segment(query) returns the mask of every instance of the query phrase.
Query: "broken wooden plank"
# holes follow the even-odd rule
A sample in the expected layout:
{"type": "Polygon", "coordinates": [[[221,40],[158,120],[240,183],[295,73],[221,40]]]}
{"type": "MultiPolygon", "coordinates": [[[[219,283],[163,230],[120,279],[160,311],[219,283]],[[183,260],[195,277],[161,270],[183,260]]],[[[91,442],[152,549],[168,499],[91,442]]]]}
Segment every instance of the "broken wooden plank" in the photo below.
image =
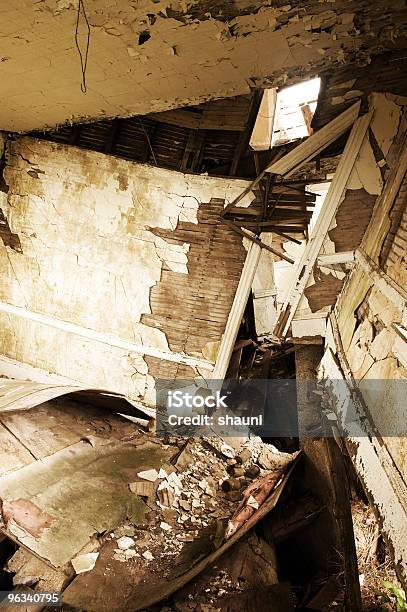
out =
{"type": "Polygon", "coordinates": [[[352,170],[374,111],[370,112],[356,121],[353,126],[333,180],[331,184],[309,241],[299,262],[288,292],[288,296],[283,305],[274,332],[277,336],[285,336],[294,316],[304,290],[307,285],[316,260],[340,203],[352,170]]]}
{"type": "Polygon", "coordinates": [[[393,167],[382,192],[378,198],[374,207],[373,214],[360,247],[367,253],[367,255],[377,262],[387,234],[390,229],[391,225],[389,214],[392,208],[395,199],[398,193],[404,177],[407,171],[407,136],[406,134],[397,162],[393,167]]]}
{"type": "Polygon", "coordinates": [[[243,315],[252,286],[254,277],[260,257],[261,249],[258,244],[252,242],[249,248],[241,276],[228,318],[225,330],[220,345],[212,375],[213,380],[222,380],[225,378],[243,315]]]}
{"type": "Polygon", "coordinates": [[[252,92],[252,98],[245,128],[241,135],[237,146],[235,152],[229,172],[230,176],[234,176],[236,175],[240,159],[247,149],[249,144],[250,139],[256,120],[263,96],[263,90],[257,89],[252,92]]]}
{"type": "Polygon", "coordinates": [[[221,220],[224,224],[228,225],[235,231],[248,239],[262,248],[267,250],[290,263],[294,263],[294,261],[284,253],[277,250],[261,241],[261,240],[248,231],[246,231],[228,219],[222,218],[221,220]]]}
{"type": "Polygon", "coordinates": [[[147,114],[146,118],[151,119],[159,123],[161,123],[198,130],[217,130],[237,132],[243,131],[246,118],[249,106],[249,101],[245,102],[244,106],[235,111],[234,106],[235,100],[228,100],[211,101],[206,108],[201,105],[196,109],[180,108],[154,113],[147,114]],[[216,105],[225,104],[225,110],[213,108],[216,105]],[[212,108],[208,106],[211,104],[212,108]]]}
{"type": "Polygon", "coordinates": [[[277,88],[264,89],[264,92],[250,139],[250,148],[257,152],[271,149],[274,123],[274,117],[276,108],[277,96],[277,88]]]}
{"type": "Polygon", "coordinates": [[[303,244],[302,243],[302,241],[297,239],[285,232],[281,231],[274,226],[272,230],[272,232],[284,238],[285,240],[293,242],[299,245],[303,244]]]}
{"type": "Polygon", "coordinates": [[[255,216],[255,217],[259,215],[261,212],[260,208],[256,208],[252,206],[251,206],[247,208],[245,207],[234,206],[228,209],[228,211],[227,216],[232,215],[237,215],[245,217],[246,216],[251,217],[255,216]]]}
{"type": "Polygon", "coordinates": [[[238,223],[246,227],[261,228],[265,231],[269,226],[273,226],[278,227],[279,223],[284,223],[288,224],[292,223],[298,225],[302,223],[304,226],[304,222],[308,222],[310,217],[303,215],[299,215],[292,218],[288,217],[285,217],[281,215],[281,216],[272,217],[270,220],[264,221],[239,221],[238,223]]]}
{"type": "Polygon", "coordinates": [[[349,129],[356,120],[358,116],[360,108],[360,100],[318,131],[301,143],[281,159],[272,163],[267,167],[266,171],[286,177],[292,172],[313,158],[335,140],[349,129]]]}
{"type": "Polygon", "coordinates": [[[317,262],[318,266],[328,267],[343,263],[349,263],[355,260],[355,251],[347,251],[345,252],[341,252],[330,254],[324,254],[318,255],[317,262]]]}
{"type": "Polygon", "coordinates": [[[305,220],[309,220],[312,216],[312,212],[304,210],[296,210],[280,208],[274,208],[265,219],[261,220],[261,219],[258,220],[248,219],[244,222],[261,225],[265,225],[269,223],[277,223],[280,221],[287,221],[288,223],[293,222],[302,222],[305,220]]]}

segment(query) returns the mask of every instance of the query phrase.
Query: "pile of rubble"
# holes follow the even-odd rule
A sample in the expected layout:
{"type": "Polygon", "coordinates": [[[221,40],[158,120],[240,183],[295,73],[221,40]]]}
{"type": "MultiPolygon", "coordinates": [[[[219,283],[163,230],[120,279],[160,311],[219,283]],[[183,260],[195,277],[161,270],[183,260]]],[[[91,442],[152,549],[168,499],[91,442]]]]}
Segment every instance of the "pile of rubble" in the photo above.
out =
{"type": "Polygon", "coordinates": [[[122,562],[136,560],[138,564],[147,562],[161,572],[182,549],[185,542],[193,542],[204,529],[217,522],[226,524],[224,535],[226,539],[239,527],[232,525],[232,519],[240,505],[257,510],[293,459],[292,455],[279,452],[274,446],[265,444],[258,437],[235,444],[236,448],[216,438],[185,439],[170,440],[182,448],[174,462],[158,469],[150,469],[139,472],[137,481],[130,483],[130,489],[145,501],[150,511],[147,530],[127,524],[116,529],[110,536],[116,543],[114,558],[122,562]],[[272,485],[264,489],[264,482],[270,474],[274,475],[272,485]],[[256,487],[258,482],[263,485],[260,498],[256,499],[256,487]]]}
{"type": "MultiPolygon", "coordinates": [[[[173,436],[160,440],[153,434],[125,425],[119,440],[101,439],[87,435],[85,442],[79,443],[82,462],[92,466],[88,474],[90,487],[96,476],[104,483],[100,502],[96,489],[89,498],[89,506],[97,497],[96,519],[105,511],[101,530],[89,523],[89,541],[64,563],[50,563],[26,547],[11,550],[6,556],[4,568],[15,589],[29,589],[33,592],[46,591],[61,592],[65,609],[85,609],[89,612],[111,612],[126,609],[149,609],[157,604],[165,607],[170,599],[178,598],[177,610],[189,610],[197,597],[204,608],[221,597],[246,596],[248,588],[278,586],[274,546],[255,534],[253,528],[276,504],[296,455],[280,452],[273,446],[254,436],[248,438],[192,437],[173,436]],[[118,520],[110,519],[114,511],[118,520]],[[238,562],[239,556],[249,561],[238,562]]],[[[44,528],[37,539],[48,537],[46,552],[60,550],[54,539],[62,532],[60,527],[52,539],[44,528]]],[[[67,524],[63,515],[58,524],[63,527],[67,524]]],[[[37,546],[37,541],[33,539],[32,547],[37,546]]],[[[88,505],[83,505],[83,516],[88,505]]],[[[77,520],[83,520],[78,511],[77,520]]],[[[66,547],[73,539],[68,537],[66,547]]]]}

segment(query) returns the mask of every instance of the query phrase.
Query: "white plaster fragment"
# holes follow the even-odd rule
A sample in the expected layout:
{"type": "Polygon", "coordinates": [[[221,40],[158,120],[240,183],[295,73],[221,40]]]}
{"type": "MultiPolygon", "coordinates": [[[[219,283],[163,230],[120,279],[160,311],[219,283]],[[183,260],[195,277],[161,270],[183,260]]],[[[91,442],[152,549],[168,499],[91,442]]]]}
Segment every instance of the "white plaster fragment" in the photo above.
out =
{"type": "Polygon", "coordinates": [[[78,555],[74,558],[73,558],[71,562],[74,569],[77,575],[87,572],[93,569],[95,565],[99,555],[98,551],[91,553],[87,553],[78,555]]]}
{"type": "Polygon", "coordinates": [[[155,482],[158,478],[158,471],[155,469],[149,469],[151,470],[147,470],[136,473],[138,477],[151,482],[155,482]]]}
{"type": "Polygon", "coordinates": [[[156,236],[154,238],[154,243],[156,247],[156,252],[158,256],[166,265],[170,269],[175,272],[186,274],[188,274],[187,264],[188,260],[189,244],[184,242],[182,245],[172,244],[169,243],[160,237],[156,236]]]}
{"type": "Polygon", "coordinates": [[[383,188],[383,182],[380,170],[378,166],[371,146],[367,136],[366,135],[361,147],[347,184],[347,188],[354,189],[364,188],[370,195],[379,195],[383,188]]]}
{"type": "Polygon", "coordinates": [[[121,537],[117,540],[117,545],[119,549],[125,551],[135,545],[135,542],[133,538],[125,536],[121,537]]]}
{"type": "Polygon", "coordinates": [[[374,339],[371,345],[369,350],[371,355],[376,361],[385,359],[390,353],[394,340],[394,333],[392,333],[386,329],[382,329],[379,333],[374,339]]]}
{"type": "Polygon", "coordinates": [[[378,144],[385,157],[386,156],[394,139],[398,129],[402,108],[384,94],[374,94],[374,107],[375,109],[371,124],[371,128],[374,134],[378,144]]]}
{"type": "Polygon", "coordinates": [[[154,559],[154,558],[153,554],[149,551],[146,551],[142,553],[142,555],[146,560],[150,561],[154,559]]]}

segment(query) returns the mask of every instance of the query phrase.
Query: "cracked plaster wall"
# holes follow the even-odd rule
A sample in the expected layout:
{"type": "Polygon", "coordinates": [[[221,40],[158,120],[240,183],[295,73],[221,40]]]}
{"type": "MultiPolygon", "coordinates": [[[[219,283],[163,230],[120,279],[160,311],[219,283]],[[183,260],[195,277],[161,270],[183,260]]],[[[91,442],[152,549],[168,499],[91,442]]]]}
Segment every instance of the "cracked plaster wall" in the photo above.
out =
{"type": "MultiPolygon", "coordinates": [[[[377,198],[382,192],[384,183],[390,166],[394,163],[392,146],[396,141],[405,102],[390,94],[373,94],[371,102],[375,108],[369,129],[363,141],[336,214],[328,233],[325,238],[319,255],[328,255],[355,250],[360,244],[372,215],[373,208],[377,198]]],[[[350,268],[348,264],[338,264],[327,267],[316,264],[297,310],[296,319],[311,312],[328,312],[335,302],[350,268]]]]}
{"type": "MultiPolygon", "coordinates": [[[[212,2],[208,0],[114,0],[84,0],[91,33],[87,75],[88,90],[85,96],[80,89],[80,62],[74,40],[77,0],[17,0],[11,4],[3,3],[0,9],[0,35],[2,42],[2,55],[0,63],[0,96],[7,101],[0,109],[0,130],[25,131],[50,127],[67,122],[147,113],[201,102],[210,99],[247,93],[254,86],[277,86],[347,64],[361,66],[369,64],[372,54],[393,48],[406,34],[407,14],[403,0],[395,0],[388,9],[378,0],[312,0],[306,4],[247,0],[227,2],[212,2]]],[[[79,30],[79,45],[84,50],[86,46],[86,28],[82,18],[79,30]]]]}
{"type": "MultiPolygon", "coordinates": [[[[373,146],[383,186],[382,194],[377,198],[370,223],[362,241],[361,250],[357,251],[354,266],[347,278],[334,309],[341,346],[335,341],[331,330],[327,333],[325,354],[321,364],[323,378],[340,379],[344,374],[356,380],[364,402],[368,418],[362,416],[362,423],[370,423],[375,430],[372,436],[363,435],[351,436],[349,446],[355,467],[380,518],[384,533],[390,542],[400,579],[407,584],[407,544],[405,533],[407,513],[407,413],[405,394],[407,375],[406,291],[402,280],[407,277],[405,249],[398,250],[393,247],[405,244],[405,226],[407,179],[405,175],[394,201],[387,195],[397,173],[393,173],[402,163],[403,147],[406,131],[406,117],[394,105],[394,99],[383,97],[371,124],[370,143],[374,134],[377,145],[373,146]],[[347,371],[343,372],[338,366],[337,354],[343,354],[347,371]],[[382,251],[390,236],[390,244],[387,250],[382,251]]],[[[358,188],[362,180],[366,191],[373,185],[378,186],[377,171],[370,173],[362,169],[370,157],[362,150],[359,169],[352,174],[358,188]]],[[[339,395],[334,411],[338,414],[348,405],[339,395]]]]}
{"type": "MultiPolygon", "coordinates": [[[[175,354],[168,342],[164,324],[141,322],[147,316],[153,319],[150,303],[151,289],[160,284],[162,273],[172,273],[174,278],[188,278],[188,257],[190,245],[187,241],[167,240],[157,235],[157,228],[170,238],[180,222],[197,226],[200,206],[214,198],[229,202],[246,186],[246,182],[188,175],[142,165],[96,153],[24,137],[8,143],[7,164],[3,172],[9,193],[2,193],[2,210],[12,230],[19,236],[22,253],[0,243],[0,261],[1,269],[0,302],[41,317],[36,320],[0,309],[0,352],[6,356],[90,385],[118,391],[134,397],[141,396],[152,402],[153,379],[149,372],[148,362],[162,361],[160,374],[173,376],[177,372],[208,375],[211,365],[196,348],[193,355],[175,354]],[[119,344],[122,340],[142,347],[141,351],[126,350],[119,344]],[[66,325],[80,326],[78,333],[66,325]],[[103,334],[105,341],[101,342],[96,334],[103,334]]],[[[168,294],[167,314],[171,313],[171,289],[174,297],[178,289],[174,283],[168,294]]],[[[192,326],[186,315],[184,323],[186,331],[192,326]]],[[[228,311],[218,314],[226,324],[228,311]]],[[[241,246],[241,266],[244,261],[244,250],[241,246]]],[[[210,259],[210,249],[205,256],[210,259]]]]}
{"type": "MultiPolygon", "coordinates": [[[[379,262],[378,255],[374,263],[377,267],[377,271],[357,256],[355,266],[351,272],[336,306],[339,329],[347,361],[355,379],[362,381],[407,380],[407,356],[406,341],[397,331],[396,326],[406,329],[406,310],[405,287],[402,280],[407,277],[407,269],[404,246],[401,254],[395,261],[391,247],[386,260],[379,262]]],[[[369,393],[369,387],[364,391],[365,399],[373,419],[380,432],[386,437],[386,446],[407,484],[406,404],[404,396],[400,397],[400,393],[404,388],[392,387],[383,389],[381,393],[369,393]],[[388,432],[395,432],[391,436],[388,432]]],[[[398,226],[395,231],[396,241],[404,231],[403,227],[407,204],[406,195],[407,176],[405,177],[394,204],[402,209],[403,214],[398,220],[398,226]]],[[[370,249],[377,246],[377,222],[373,213],[372,221],[364,237],[362,245],[370,258],[370,249]]],[[[378,212],[384,203],[378,200],[374,213],[378,212]]],[[[383,232],[381,241],[385,242],[387,233],[383,232]]]]}
{"type": "MultiPolygon", "coordinates": [[[[405,301],[386,281],[383,273],[376,274],[359,260],[356,266],[346,284],[335,308],[344,352],[351,376],[355,378],[361,391],[369,416],[380,437],[371,439],[366,434],[351,438],[353,461],[357,472],[379,515],[384,533],[390,541],[400,578],[407,584],[407,544],[405,536],[405,526],[407,518],[407,416],[405,394],[407,375],[407,361],[406,338],[402,339],[394,327],[400,325],[405,329],[406,321],[405,301]]],[[[336,379],[341,377],[331,371],[324,374],[336,379]]],[[[328,345],[323,362],[328,358],[331,350],[328,345]]],[[[332,350],[336,355],[336,347],[332,344],[332,350]]]]}

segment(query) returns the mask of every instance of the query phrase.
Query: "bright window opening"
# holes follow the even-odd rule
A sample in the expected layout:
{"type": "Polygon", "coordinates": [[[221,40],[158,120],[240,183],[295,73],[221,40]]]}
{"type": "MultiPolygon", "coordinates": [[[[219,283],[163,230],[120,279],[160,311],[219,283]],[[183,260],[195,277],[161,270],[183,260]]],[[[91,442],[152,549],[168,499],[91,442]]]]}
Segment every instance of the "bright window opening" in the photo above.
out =
{"type": "Polygon", "coordinates": [[[270,89],[265,90],[260,107],[250,142],[250,146],[257,151],[270,149],[274,146],[284,144],[308,136],[312,133],[311,121],[316,109],[321,78],[317,78],[280,90],[270,89]]]}

